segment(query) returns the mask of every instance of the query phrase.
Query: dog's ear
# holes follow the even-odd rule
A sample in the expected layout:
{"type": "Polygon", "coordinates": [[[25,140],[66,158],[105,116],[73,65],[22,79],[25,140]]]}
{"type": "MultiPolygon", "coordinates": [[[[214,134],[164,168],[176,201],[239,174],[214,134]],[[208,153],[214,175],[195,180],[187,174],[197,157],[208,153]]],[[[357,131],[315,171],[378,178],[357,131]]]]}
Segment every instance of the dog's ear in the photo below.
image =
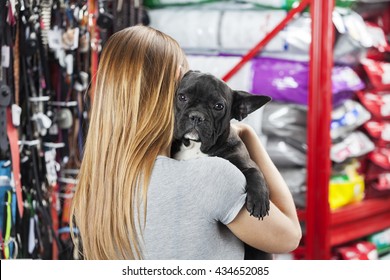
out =
{"type": "Polygon", "coordinates": [[[202,73],[200,71],[196,70],[189,70],[183,75],[183,79],[185,76],[192,74],[190,73],[202,73]]]}
{"type": "Polygon", "coordinates": [[[244,119],[249,114],[253,112],[272,100],[272,98],[268,96],[262,95],[254,95],[244,91],[233,91],[232,117],[240,121],[244,119]]]}

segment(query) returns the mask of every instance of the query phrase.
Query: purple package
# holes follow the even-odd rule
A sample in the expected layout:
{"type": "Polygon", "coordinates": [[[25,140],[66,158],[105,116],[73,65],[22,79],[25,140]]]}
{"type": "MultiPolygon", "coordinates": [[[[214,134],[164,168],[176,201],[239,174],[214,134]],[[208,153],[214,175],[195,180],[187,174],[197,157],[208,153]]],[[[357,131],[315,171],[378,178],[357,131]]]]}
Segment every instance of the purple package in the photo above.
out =
{"type": "MultiPolygon", "coordinates": [[[[269,95],[275,100],[300,104],[307,105],[308,101],[308,89],[309,67],[307,62],[292,61],[270,58],[260,57],[252,60],[252,69],[253,73],[252,86],[252,93],[269,95]]],[[[332,81],[333,103],[338,103],[350,97],[348,93],[363,89],[365,87],[363,82],[351,68],[346,66],[334,66],[332,73],[332,81]]]]}

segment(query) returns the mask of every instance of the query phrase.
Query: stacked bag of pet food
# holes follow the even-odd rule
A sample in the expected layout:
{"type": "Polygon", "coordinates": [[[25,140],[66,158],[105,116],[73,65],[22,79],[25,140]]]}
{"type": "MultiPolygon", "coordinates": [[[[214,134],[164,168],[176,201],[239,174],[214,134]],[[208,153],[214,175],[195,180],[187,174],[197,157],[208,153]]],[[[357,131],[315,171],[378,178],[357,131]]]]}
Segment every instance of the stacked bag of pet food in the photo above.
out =
{"type": "MultiPolygon", "coordinates": [[[[333,22],[336,29],[336,38],[334,48],[334,68],[332,72],[333,111],[331,118],[331,132],[332,145],[330,155],[332,162],[332,174],[329,187],[329,202],[333,210],[365,198],[389,197],[390,192],[390,63],[389,30],[385,30],[386,16],[382,10],[389,7],[382,3],[377,3],[374,10],[372,3],[368,3],[369,8],[360,3],[353,8],[358,12],[347,9],[336,8],[333,14],[333,22]]],[[[287,66],[286,61],[276,60],[273,54],[265,53],[270,63],[260,63],[254,72],[259,71],[258,78],[254,82],[253,92],[271,92],[274,100],[283,101],[277,111],[277,103],[264,107],[263,132],[269,135],[268,149],[275,162],[282,166],[287,163],[286,156],[294,155],[295,160],[302,158],[305,154],[304,146],[306,134],[302,134],[307,124],[297,129],[298,119],[306,120],[304,117],[297,118],[297,114],[302,114],[302,110],[297,109],[297,104],[305,106],[307,102],[307,70],[302,70],[302,65],[308,66],[304,60],[298,68],[297,56],[288,57],[288,51],[281,57],[289,60],[287,66]],[[286,130],[296,131],[291,137],[286,139],[286,130]],[[276,143],[274,134],[284,137],[284,142],[279,138],[276,143]],[[305,72],[298,76],[298,69],[305,72]],[[274,68],[275,77],[271,76],[274,68]]],[[[304,190],[304,186],[294,188],[296,183],[305,181],[297,179],[298,169],[285,175],[293,191],[304,190]]],[[[295,194],[297,206],[301,206],[302,197],[295,194]]],[[[281,169],[283,173],[287,169],[281,169]]]]}
{"type": "Polygon", "coordinates": [[[390,228],[374,233],[363,239],[347,244],[338,247],[334,249],[333,259],[352,260],[376,260],[380,259],[385,260],[390,260],[390,228]]]}
{"type": "MultiPolygon", "coordinates": [[[[311,39],[311,19],[309,13],[303,13],[292,21],[268,43],[261,53],[246,64],[228,83],[232,88],[272,96],[273,101],[244,120],[252,125],[265,142],[268,152],[286,180],[293,194],[298,207],[305,208],[306,162],[307,147],[306,143],[309,64],[309,51],[311,39]]],[[[175,38],[186,52],[191,69],[213,74],[221,78],[239,62],[242,56],[262,39],[282,20],[297,1],[290,0],[284,1],[255,0],[239,1],[195,1],[162,0],[145,2],[149,6],[150,25],[165,32],[175,38]]],[[[358,163],[351,160],[373,150],[374,145],[366,135],[357,129],[370,118],[370,113],[356,101],[356,91],[362,90],[366,87],[354,70],[372,43],[363,19],[348,8],[342,8],[356,1],[350,0],[336,1],[337,7],[334,12],[333,20],[337,30],[337,37],[334,48],[335,64],[332,73],[333,104],[332,125],[331,133],[333,144],[331,154],[335,167],[335,173],[330,184],[331,207],[336,208],[363,198],[364,184],[363,177],[357,173],[358,163]]]]}
{"type": "Polygon", "coordinates": [[[375,233],[369,236],[368,235],[367,241],[375,245],[379,259],[388,260],[390,259],[390,228],[375,233]]]}
{"type": "MultiPolygon", "coordinates": [[[[363,126],[366,132],[375,144],[375,150],[369,154],[365,163],[366,183],[366,198],[374,198],[389,197],[390,193],[390,47],[385,34],[385,30],[375,22],[382,22],[382,18],[371,18],[365,22],[370,32],[373,43],[373,47],[368,50],[366,58],[361,61],[362,67],[362,77],[365,79],[367,86],[364,90],[358,92],[359,100],[370,113],[373,117],[363,126]]],[[[389,34],[390,30],[386,30],[389,34]]]]}
{"type": "MultiPolygon", "coordinates": [[[[367,50],[372,44],[368,30],[361,16],[350,9],[337,7],[333,12],[333,22],[336,29],[336,38],[334,46],[334,66],[332,70],[332,96],[333,108],[331,118],[331,129],[330,134],[332,142],[330,154],[332,162],[332,174],[329,186],[329,204],[332,209],[336,209],[346,205],[363,199],[365,186],[359,159],[374,149],[374,144],[361,128],[371,117],[369,111],[361,105],[356,96],[357,92],[365,88],[365,84],[355,71],[359,65],[367,50]]],[[[264,53],[268,58],[259,58],[254,65],[254,74],[253,91],[257,93],[264,92],[272,96],[274,100],[273,104],[265,107],[264,111],[262,128],[264,134],[268,135],[267,149],[289,185],[294,196],[295,201],[298,207],[305,208],[306,156],[307,149],[306,142],[306,126],[308,95],[308,80],[309,74],[308,55],[311,38],[310,29],[311,19],[306,13],[294,22],[300,20],[299,29],[295,31],[293,36],[299,37],[301,41],[300,47],[301,55],[296,56],[297,48],[292,53],[288,51],[275,55],[271,53],[264,53]]]]}

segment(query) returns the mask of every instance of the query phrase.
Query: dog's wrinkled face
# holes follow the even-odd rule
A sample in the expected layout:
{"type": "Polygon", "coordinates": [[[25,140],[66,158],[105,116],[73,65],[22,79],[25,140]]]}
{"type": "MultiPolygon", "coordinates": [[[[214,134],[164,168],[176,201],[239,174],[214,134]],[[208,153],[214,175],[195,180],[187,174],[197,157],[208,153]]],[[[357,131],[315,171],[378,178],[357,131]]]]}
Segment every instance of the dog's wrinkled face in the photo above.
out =
{"type": "Polygon", "coordinates": [[[232,90],[222,81],[211,75],[195,71],[189,71],[184,76],[181,81],[176,93],[175,108],[175,122],[174,139],[181,140],[185,143],[190,140],[202,143],[201,150],[206,151],[215,144],[219,136],[220,136],[229,129],[231,119],[234,118],[240,120],[272,99],[267,96],[262,96],[252,95],[246,92],[232,90]]]}

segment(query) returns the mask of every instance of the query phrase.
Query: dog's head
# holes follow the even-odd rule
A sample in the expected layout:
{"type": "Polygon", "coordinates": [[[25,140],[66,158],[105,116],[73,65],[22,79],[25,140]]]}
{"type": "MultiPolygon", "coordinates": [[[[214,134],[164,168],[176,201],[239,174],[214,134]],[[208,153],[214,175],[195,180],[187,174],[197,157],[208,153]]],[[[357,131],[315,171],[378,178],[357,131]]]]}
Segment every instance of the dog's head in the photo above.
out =
{"type": "Polygon", "coordinates": [[[201,148],[202,152],[207,152],[217,141],[219,137],[229,131],[230,124],[230,120],[234,118],[238,120],[244,119],[247,115],[256,110],[271,100],[269,96],[255,95],[242,91],[233,90],[225,83],[212,75],[203,73],[196,71],[189,71],[183,77],[176,92],[175,109],[175,120],[174,139],[183,141],[188,143],[189,140],[201,142],[201,148]]]}

